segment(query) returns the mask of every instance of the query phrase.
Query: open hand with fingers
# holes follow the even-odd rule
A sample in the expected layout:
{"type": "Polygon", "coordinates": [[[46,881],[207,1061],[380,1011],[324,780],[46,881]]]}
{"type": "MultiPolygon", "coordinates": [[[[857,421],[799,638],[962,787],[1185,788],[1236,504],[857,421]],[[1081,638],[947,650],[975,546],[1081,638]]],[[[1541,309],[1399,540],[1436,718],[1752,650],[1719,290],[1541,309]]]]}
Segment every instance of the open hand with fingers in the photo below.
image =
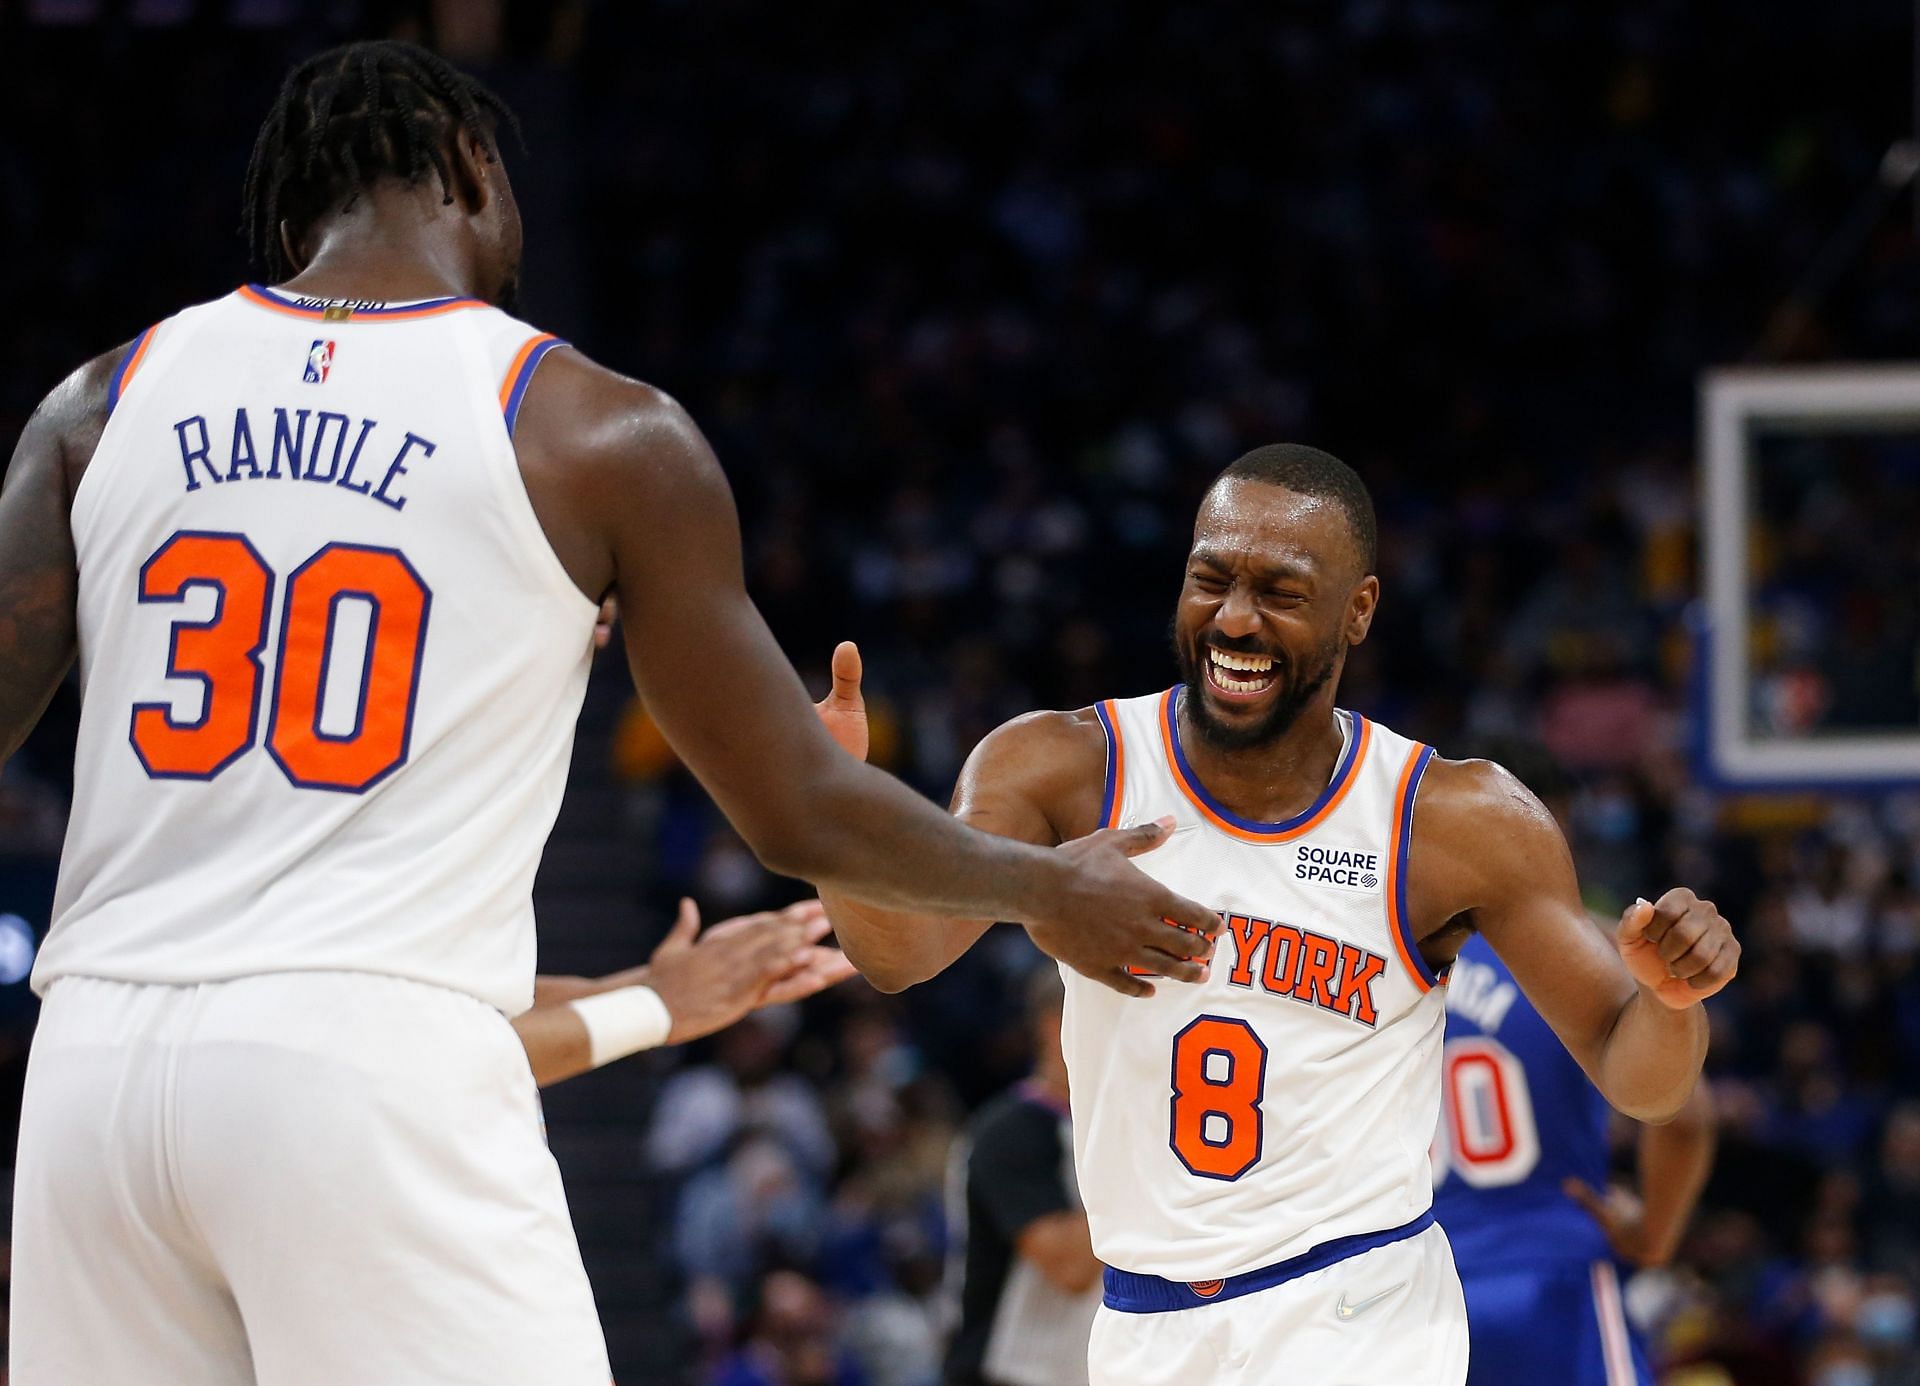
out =
{"type": "Polygon", "coordinates": [[[854,967],[839,950],[819,945],[831,927],[818,900],[803,901],[779,911],[756,913],[727,920],[700,934],[699,913],[691,900],[683,900],[674,928],[653,953],[647,966],[646,983],[660,996],[672,1019],[669,1043],[682,1043],[723,1029],[757,1008],[803,999],[854,975],[854,967]]]}
{"type": "MultiPolygon", "coordinates": [[[[712,943],[780,924],[799,923],[802,929],[800,946],[790,956],[784,970],[765,982],[752,1008],[756,1009],[802,1000],[856,975],[856,969],[839,949],[820,944],[832,928],[819,899],[802,900],[779,911],[735,917],[710,927],[702,937],[702,943],[712,943]]],[[[689,902],[682,909],[692,909],[689,902]]]]}
{"type": "Polygon", "coordinates": [[[1225,927],[1218,915],[1177,894],[1136,869],[1130,860],[1165,843],[1175,821],[1171,817],[1131,828],[1100,830],[1056,848],[1074,867],[1057,904],[1027,928],[1037,947],[1090,978],[1128,995],[1154,995],[1153,984],[1128,970],[1133,968],[1159,978],[1183,982],[1205,981],[1217,934],[1225,927]]]}
{"type": "Polygon", "coordinates": [[[1667,1006],[1677,1010],[1692,1006],[1723,989],[1737,971],[1741,947],[1730,926],[1711,902],[1700,900],[1690,889],[1674,888],[1652,903],[1640,899],[1626,910],[1617,937],[1619,951],[1631,975],[1667,1006]]]}

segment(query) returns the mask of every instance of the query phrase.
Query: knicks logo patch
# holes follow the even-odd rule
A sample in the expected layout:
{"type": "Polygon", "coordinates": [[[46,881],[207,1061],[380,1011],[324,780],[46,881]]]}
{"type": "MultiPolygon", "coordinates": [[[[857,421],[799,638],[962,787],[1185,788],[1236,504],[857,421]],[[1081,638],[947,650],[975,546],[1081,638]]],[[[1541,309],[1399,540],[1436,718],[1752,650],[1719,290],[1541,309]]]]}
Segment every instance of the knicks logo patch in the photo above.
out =
{"type": "Polygon", "coordinates": [[[1188,1283],[1190,1290],[1198,1297],[1204,1299],[1211,1299],[1220,1294],[1224,1287],[1224,1279],[1212,1279],[1188,1283]]]}
{"type": "Polygon", "coordinates": [[[337,344],[332,340],[321,339],[311,342],[302,381],[312,384],[324,384],[328,377],[337,344]]]}
{"type": "Polygon", "coordinates": [[[1301,844],[1294,849],[1292,878],[1303,884],[1365,894],[1377,893],[1381,888],[1385,873],[1381,855],[1373,851],[1314,844],[1301,844]]]}

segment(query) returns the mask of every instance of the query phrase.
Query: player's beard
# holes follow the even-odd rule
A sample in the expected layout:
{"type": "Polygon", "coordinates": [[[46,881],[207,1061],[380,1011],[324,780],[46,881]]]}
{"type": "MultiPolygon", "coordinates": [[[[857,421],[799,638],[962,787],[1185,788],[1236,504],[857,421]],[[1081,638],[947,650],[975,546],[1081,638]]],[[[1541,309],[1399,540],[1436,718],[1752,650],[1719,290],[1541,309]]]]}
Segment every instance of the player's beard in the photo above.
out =
{"type": "Polygon", "coordinates": [[[1261,651],[1275,656],[1278,690],[1263,716],[1248,724],[1227,724],[1214,716],[1207,693],[1202,646],[1196,640],[1191,650],[1175,633],[1173,641],[1185,690],[1185,705],[1190,722],[1201,739],[1220,751],[1241,751],[1267,746],[1288,733],[1310,701],[1334,678],[1344,640],[1338,633],[1316,652],[1311,664],[1302,670],[1280,652],[1261,651]]]}

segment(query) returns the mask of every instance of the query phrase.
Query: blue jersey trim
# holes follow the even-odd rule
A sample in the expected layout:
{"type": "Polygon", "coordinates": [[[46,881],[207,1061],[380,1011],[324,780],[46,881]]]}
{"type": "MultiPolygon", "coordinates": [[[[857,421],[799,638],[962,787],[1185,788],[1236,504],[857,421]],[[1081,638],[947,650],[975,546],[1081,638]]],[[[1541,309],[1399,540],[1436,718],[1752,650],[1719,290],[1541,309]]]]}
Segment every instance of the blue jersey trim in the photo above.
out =
{"type": "MultiPolygon", "coordinates": [[[[449,295],[406,303],[360,306],[351,301],[342,301],[338,306],[348,308],[352,319],[387,317],[402,318],[433,314],[454,306],[487,306],[480,300],[454,295],[449,295]]],[[[325,319],[329,311],[326,301],[314,296],[295,296],[265,285],[250,283],[242,287],[265,300],[268,306],[303,316],[325,319]],[[301,303],[300,297],[312,297],[312,303],[301,303]]]]}
{"type": "Polygon", "coordinates": [[[1094,710],[1105,735],[1107,756],[1104,777],[1103,797],[1101,805],[1099,823],[1101,827],[1117,826],[1114,815],[1119,790],[1118,775],[1117,733],[1104,702],[1094,704],[1094,710]]]}
{"type": "Polygon", "coordinates": [[[1211,795],[1187,761],[1179,734],[1177,710],[1186,690],[1180,687],[1165,702],[1167,743],[1172,751],[1176,770],[1186,786],[1211,813],[1243,832],[1270,835],[1290,832],[1315,818],[1342,789],[1357,763],[1358,753],[1366,738],[1363,734],[1365,719],[1358,713],[1350,713],[1351,725],[1345,748],[1331,780],[1311,805],[1298,814],[1282,822],[1264,822],[1241,817],[1211,795]]]}
{"type": "Polygon", "coordinates": [[[1181,1282],[1110,1268],[1105,1269],[1103,1302],[1108,1309],[1129,1313],[1153,1313],[1186,1310],[1262,1291],[1332,1265],[1361,1253],[1411,1238],[1435,1224],[1431,1208],[1406,1224],[1392,1229],[1337,1238],[1279,1263],[1218,1281],[1181,1282]],[[1206,1294],[1195,1288],[1195,1282],[1209,1290],[1206,1294]]]}
{"type": "Polygon", "coordinates": [[[532,348],[518,370],[509,388],[504,407],[504,419],[509,438],[513,435],[525,394],[540,363],[552,349],[569,345],[566,341],[555,337],[551,337],[532,348]]]}
{"type": "Polygon", "coordinates": [[[1410,921],[1407,904],[1408,872],[1413,814],[1419,786],[1434,753],[1433,747],[1426,747],[1419,754],[1408,781],[1395,830],[1396,840],[1396,878],[1393,904],[1394,924],[1405,947],[1406,955],[1429,986],[1438,984],[1440,979],[1422,955],[1410,921]]]}
{"type": "Polygon", "coordinates": [[[110,381],[107,402],[107,412],[109,417],[117,406],[127,379],[135,362],[142,356],[159,325],[155,324],[144,331],[129,347],[118,364],[110,381]]]}

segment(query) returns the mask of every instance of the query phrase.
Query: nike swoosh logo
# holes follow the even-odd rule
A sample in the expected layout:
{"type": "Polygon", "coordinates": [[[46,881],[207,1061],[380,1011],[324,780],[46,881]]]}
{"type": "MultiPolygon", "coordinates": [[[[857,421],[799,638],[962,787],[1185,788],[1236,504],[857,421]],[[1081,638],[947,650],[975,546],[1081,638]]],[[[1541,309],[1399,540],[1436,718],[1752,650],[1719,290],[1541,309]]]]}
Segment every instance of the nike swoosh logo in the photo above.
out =
{"type": "Polygon", "coordinates": [[[1403,1281],[1364,1299],[1351,1303],[1346,1300],[1344,1290],[1335,1308],[1336,1317],[1343,1321],[1351,1320],[1391,1295],[1406,1287],[1407,1282],[1403,1281]]]}

